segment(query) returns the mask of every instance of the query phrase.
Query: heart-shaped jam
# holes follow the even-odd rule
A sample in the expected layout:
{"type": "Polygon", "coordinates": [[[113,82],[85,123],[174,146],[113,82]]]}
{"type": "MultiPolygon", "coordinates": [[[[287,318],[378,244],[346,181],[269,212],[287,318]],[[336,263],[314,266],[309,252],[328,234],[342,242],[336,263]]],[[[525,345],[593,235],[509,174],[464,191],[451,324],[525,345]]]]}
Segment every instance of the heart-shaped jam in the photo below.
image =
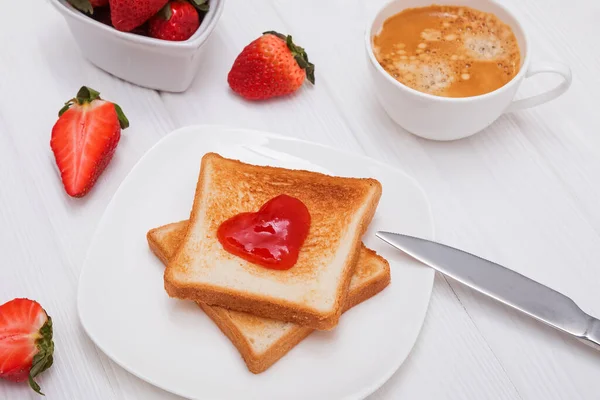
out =
{"type": "Polygon", "coordinates": [[[284,270],[291,268],[296,262],[301,248],[308,234],[311,220],[310,214],[304,203],[298,199],[287,195],[280,195],[265,203],[257,212],[240,213],[223,222],[218,228],[217,237],[225,250],[248,261],[271,269],[284,270]]]}

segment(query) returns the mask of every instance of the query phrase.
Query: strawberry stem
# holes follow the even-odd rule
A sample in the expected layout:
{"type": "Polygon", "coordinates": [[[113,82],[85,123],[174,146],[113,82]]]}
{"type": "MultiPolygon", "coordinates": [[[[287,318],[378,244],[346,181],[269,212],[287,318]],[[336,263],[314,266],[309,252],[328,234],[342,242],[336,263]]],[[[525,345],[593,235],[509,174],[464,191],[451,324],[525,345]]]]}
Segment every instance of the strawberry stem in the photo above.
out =
{"type": "Polygon", "coordinates": [[[82,86],[78,92],[76,96],[77,103],[81,105],[85,104],[86,103],[90,103],[95,100],[100,98],[100,93],[97,91],[88,87],[84,86],[82,86]]]}
{"type": "Polygon", "coordinates": [[[287,46],[291,52],[294,58],[300,67],[305,70],[307,79],[310,83],[315,84],[315,74],[314,76],[315,66],[309,60],[306,51],[301,47],[294,44],[291,35],[287,35],[287,36],[275,31],[267,31],[262,34],[269,34],[274,35],[281,39],[285,41],[287,46]]]}

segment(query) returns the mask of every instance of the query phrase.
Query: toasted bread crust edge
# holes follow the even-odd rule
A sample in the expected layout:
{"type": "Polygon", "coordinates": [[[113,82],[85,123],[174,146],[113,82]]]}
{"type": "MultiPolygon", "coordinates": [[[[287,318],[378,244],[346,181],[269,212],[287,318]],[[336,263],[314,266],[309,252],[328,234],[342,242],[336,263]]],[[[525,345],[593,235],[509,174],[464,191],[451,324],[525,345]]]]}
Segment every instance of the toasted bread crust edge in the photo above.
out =
{"type": "Polygon", "coordinates": [[[202,309],[228,338],[237,349],[251,373],[258,374],[265,371],[305,338],[314,330],[310,328],[298,326],[286,335],[281,338],[265,352],[261,354],[255,353],[245,337],[233,323],[231,323],[225,314],[227,311],[222,308],[210,306],[202,303],[197,303],[202,309]]]}
{"type": "Polygon", "coordinates": [[[154,232],[161,228],[160,227],[152,229],[147,232],[146,237],[149,247],[156,257],[159,258],[164,265],[168,265],[169,261],[167,257],[165,252],[160,248],[160,242],[154,241],[153,236],[154,232]]]}
{"type": "MultiPolygon", "coordinates": [[[[348,261],[344,268],[344,275],[342,283],[338,289],[336,305],[337,312],[334,325],[330,329],[334,328],[338,324],[341,314],[346,310],[352,307],[345,308],[348,300],[350,283],[355,271],[361,248],[368,249],[362,243],[361,239],[373,218],[382,194],[382,186],[377,180],[369,179],[375,183],[374,186],[375,191],[371,200],[370,205],[359,224],[359,228],[355,237],[353,238],[354,254],[348,261]]],[[[383,257],[388,268],[389,270],[389,265],[383,257]]]]}
{"type": "MultiPolygon", "coordinates": [[[[348,258],[342,274],[342,282],[338,289],[333,311],[329,313],[319,313],[309,309],[303,309],[296,304],[292,304],[276,299],[267,299],[249,294],[241,295],[237,292],[214,286],[200,284],[186,285],[173,279],[171,266],[172,262],[168,263],[164,275],[164,287],[168,295],[175,298],[192,300],[198,302],[244,312],[267,318],[296,323],[300,325],[320,330],[331,330],[338,324],[346,298],[350,282],[355,269],[361,244],[361,238],[366,231],[374,215],[382,193],[382,186],[377,180],[370,178],[355,178],[369,183],[373,186],[368,201],[369,205],[361,220],[352,244],[352,256],[348,258]]],[[[198,219],[197,210],[197,203],[201,197],[201,193],[205,177],[205,164],[213,158],[229,160],[238,163],[242,166],[249,165],[238,160],[226,159],[216,153],[207,153],[202,157],[200,172],[195,194],[194,203],[190,217],[190,226],[194,225],[198,219]]],[[[173,259],[177,259],[185,246],[181,246],[173,259]]],[[[264,166],[269,170],[280,170],[283,168],[264,166]]],[[[190,233],[188,229],[184,242],[188,241],[190,233]]],[[[300,172],[309,172],[313,174],[320,174],[312,171],[296,170],[300,172]]]]}
{"type": "Polygon", "coordinates": [[[372,280],[364,283],[359,287],[355,289],[350,293],[344,306],[343,312],[347,311],[359,304],[369,299],[384,290],[391,282],[391,273],[389,263],[386,259],[376,253],[374,250],[370,249],[363,245],[361,249],[368,252],[385,264],[384,272],[372,280]]]}

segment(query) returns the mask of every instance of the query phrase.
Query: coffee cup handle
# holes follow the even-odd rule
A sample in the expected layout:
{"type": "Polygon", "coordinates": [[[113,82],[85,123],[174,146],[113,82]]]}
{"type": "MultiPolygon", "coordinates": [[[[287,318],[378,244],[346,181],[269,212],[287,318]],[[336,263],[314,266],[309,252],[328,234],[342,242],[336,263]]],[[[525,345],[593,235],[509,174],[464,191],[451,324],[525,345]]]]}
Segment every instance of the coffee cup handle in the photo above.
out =
{"type": "Polygon", "coordinates": [[[543,93],[522,99],[516,100],[511,103],[506,112],[511,112],[533,107],[550,101],[560,96],[570,87],[572,80],[572,76],[570,68],[564,64],[556,62],[540,62],[542,63],[533,64],[528,70],[525,77],[528,78],[541,73],[551,73],[560,75],[564,80],[554,88],[543,93]]]}

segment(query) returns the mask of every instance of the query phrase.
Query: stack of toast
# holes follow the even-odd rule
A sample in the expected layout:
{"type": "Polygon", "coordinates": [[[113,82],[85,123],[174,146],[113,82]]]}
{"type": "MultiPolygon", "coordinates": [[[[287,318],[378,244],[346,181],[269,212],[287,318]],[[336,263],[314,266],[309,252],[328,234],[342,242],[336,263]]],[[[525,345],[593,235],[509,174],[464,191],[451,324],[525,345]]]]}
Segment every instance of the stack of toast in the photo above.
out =
{"type": "Polygon", "coordinates": [[[390,282],[389,262],[362,244],[361,239],[373,217],[381,195],[381,184],[373,179],[335,177],[313,172],[252,165],[224,158],[214,152],[203,156],[190,219],[158,227],[149,231],[147,237],[150,248],[165,265],[164,285],[169,296],[196,302],[238,349],[249,370],[255,374],[265,371],[314,330],[332,330],[343,312],[382,291],[390,282]],[[266,203],[280,195],[290,196],[301,201],[310,212],[310,225],[293,267],[283,270],[268,268],[226,251],[216,232],[223,222],[237,215],[256,212],[266,203]]]}

